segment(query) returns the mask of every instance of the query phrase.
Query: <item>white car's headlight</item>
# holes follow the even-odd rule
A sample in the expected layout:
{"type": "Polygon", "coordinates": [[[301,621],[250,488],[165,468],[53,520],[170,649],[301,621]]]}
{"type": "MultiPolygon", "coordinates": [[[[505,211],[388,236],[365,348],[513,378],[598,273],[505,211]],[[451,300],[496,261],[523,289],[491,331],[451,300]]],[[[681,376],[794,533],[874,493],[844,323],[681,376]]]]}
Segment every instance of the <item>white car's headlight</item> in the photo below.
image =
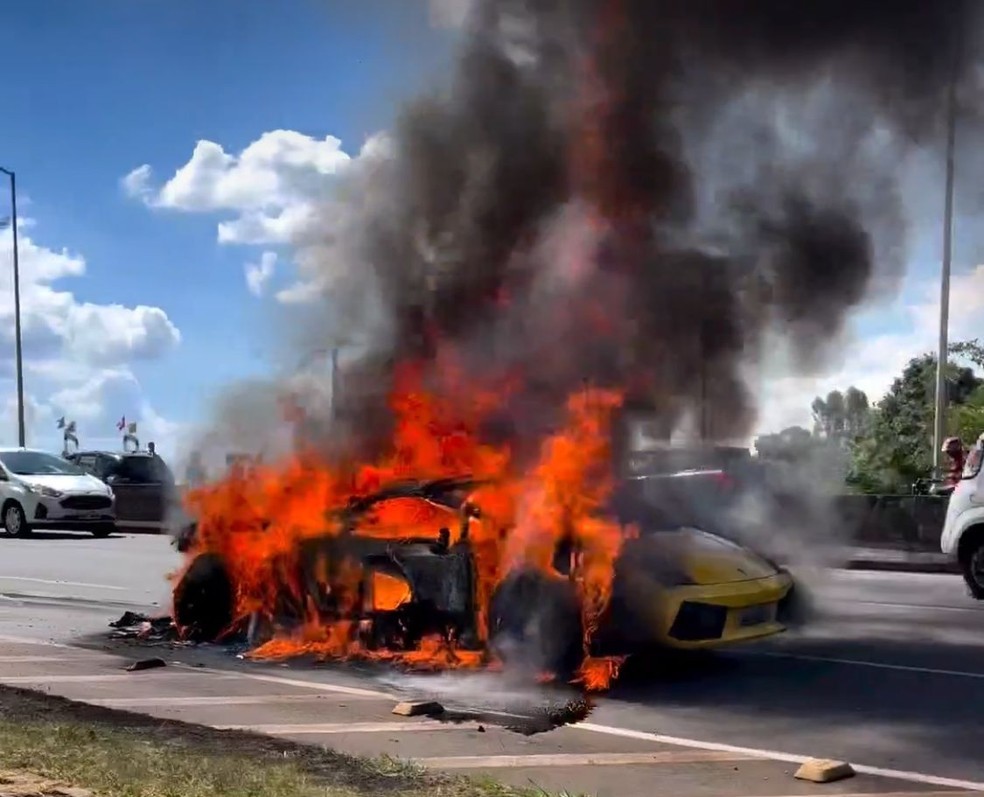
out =
{"type": "Polygon", "coordinates": [[[56,499],[60,498],[64,495],[62,492],[46,486],[25,484],[25,489],[30,492],[44,497],[56,499]]]}

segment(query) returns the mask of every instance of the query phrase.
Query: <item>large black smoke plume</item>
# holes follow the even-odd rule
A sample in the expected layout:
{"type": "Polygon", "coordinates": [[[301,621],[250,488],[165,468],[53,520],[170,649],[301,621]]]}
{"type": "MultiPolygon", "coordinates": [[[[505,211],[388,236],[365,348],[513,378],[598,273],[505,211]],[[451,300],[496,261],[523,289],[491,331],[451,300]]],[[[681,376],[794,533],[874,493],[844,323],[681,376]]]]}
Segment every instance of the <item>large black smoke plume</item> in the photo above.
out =
{"type": "Polygon", "coordinates": [[[510,412],[511,433],[524,438],[550,419],[566,394],[584,383],[625,386],[654,407],[669,432],[702,404],[706,433],[718,438],[745,436],[756,416],[745,373],[762,358],[767,333],[776,333],[804,369],[817,367],[851,311],[894,282],[903,265],[905,226],[896,175],[909,149],[940,141],[948,84],[970,74],[980,5],[972,0],[754,0],[475,0],[462,33],[459,58],[449,84],[407,105],[381,154],[353,172],[326,215],[319,262],[306,264],[324,285],[324,312],[335,328],[369,348],[363,360],[345,369],[339,406],[364,444],[387,439],[385,400],[395,362],[454,348],[479,380],[522,371],[525,385],[510,412]]]}

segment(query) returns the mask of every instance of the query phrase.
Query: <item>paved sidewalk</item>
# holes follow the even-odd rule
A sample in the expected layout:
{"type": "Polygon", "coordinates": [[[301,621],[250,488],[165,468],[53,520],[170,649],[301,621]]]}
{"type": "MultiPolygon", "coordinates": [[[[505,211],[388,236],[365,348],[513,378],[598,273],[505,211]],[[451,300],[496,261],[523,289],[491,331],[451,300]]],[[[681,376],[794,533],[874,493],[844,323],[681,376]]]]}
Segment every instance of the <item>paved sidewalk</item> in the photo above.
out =
{"type": "MultiPolygon", "coordinates": [[[[246,666],[221,670],[173,662],[162,668],[129,673],[123,668],[132,661],[122,655],[30,641],[0,640],[0,684],[36,690],[106,707],[221,728],[247,729],[360,755],[384,755],[414,760],[425,766],[464,774],[487,775],[515,785],[603,797],[647,797],[656,792],[682,797],[773,797],[814,794],[957,797],[981,794],[974,784],[941,784],[863,774],[846,781],[820,786],[793,779],[797,762],[772,758],[761,752],[684,740],[668,740],[657,735],[594,725],[589,722],[527,737],[493,725],[470,722],[455,724],[424,718],[394,717],[395,695],[359,686],[356,679],[324,680],[332,674],[246,666]]],[[[168,650],[133,650],[134,655],[170,657],[168,650]]],[[[752,744],[755,740],[737,739],[735,744],[752,744]]]]}

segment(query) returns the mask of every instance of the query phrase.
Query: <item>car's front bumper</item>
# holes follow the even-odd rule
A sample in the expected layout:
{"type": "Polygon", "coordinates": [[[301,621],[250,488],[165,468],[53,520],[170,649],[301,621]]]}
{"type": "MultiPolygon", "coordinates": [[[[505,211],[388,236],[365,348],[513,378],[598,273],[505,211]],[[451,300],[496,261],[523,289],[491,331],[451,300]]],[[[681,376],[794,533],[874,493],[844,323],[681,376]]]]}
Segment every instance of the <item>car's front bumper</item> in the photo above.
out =
{"type": "Polygon", "coordinates": [[[783,570],[768,577],[713,585],[691,585],[660,588],[645,600],[632,600],[631,618],[623,618],[620,624],[624,630],[626,619],[633,630],[623,641],[631,647],[653,644],[680,649],[706,649],[770,636],[783,632],[786,628],[784,621],[785,605],[792,595],[793,578],[783,570]]]}
{"type": "Polygon", "coordinates": [[[75,496],[68,495],[57,498],[39,495],[27,520],[33,529],[49,529],[89,531],[99,531],[115,525],[116,515],[114,501],[108,506],[92,508],[77,508],[63,506],[66,499],[71,499],[75,496]]]}

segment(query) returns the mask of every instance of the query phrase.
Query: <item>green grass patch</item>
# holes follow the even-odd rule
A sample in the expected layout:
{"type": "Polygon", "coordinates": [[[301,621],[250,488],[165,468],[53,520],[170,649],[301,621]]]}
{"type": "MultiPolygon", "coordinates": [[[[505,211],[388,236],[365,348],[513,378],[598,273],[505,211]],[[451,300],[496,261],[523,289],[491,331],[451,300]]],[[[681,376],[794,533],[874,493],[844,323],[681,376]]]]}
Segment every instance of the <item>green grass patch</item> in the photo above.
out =
{"type": "Polygon", "coordinates": [[[103,797],[419,797],[544,797],[538,788],[516,789],[491,781],[441,776],[407,762],[384,758],[362,758],[254,734],[219,730],[122,711],[115,711],[24,690],[0,687],[0,769],[26,771],[90,790],[103,797]]]}

